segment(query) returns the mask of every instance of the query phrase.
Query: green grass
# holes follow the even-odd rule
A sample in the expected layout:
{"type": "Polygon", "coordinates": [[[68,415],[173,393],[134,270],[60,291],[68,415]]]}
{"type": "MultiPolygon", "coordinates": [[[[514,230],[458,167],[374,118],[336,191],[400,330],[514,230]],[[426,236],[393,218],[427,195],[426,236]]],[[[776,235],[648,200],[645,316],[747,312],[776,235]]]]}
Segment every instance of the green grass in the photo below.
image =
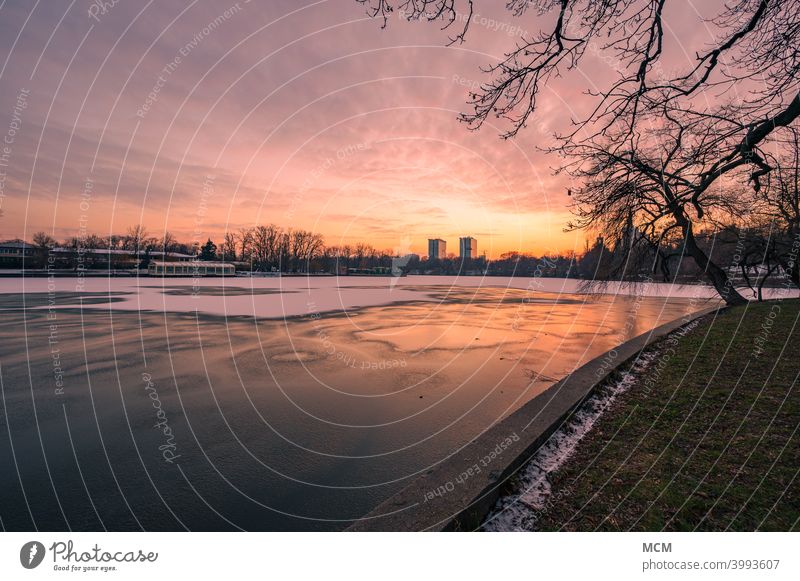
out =
{"type": "Polygon", "coordinates": [[[738,530],[800,530],[800,382],[800,301],[794,300],[732,308],[707,318],[680,340],[668,362],[656,373],[659,358],[598,422],[566,465],[551,477],[554,502],[539,514],[539,530],[738,530]],[[759,357],[754,352],[755,340],[768,320],[773,321],[759,357]],[[645,387],[648,377],[653,383],[649,390],[645,387]]]}

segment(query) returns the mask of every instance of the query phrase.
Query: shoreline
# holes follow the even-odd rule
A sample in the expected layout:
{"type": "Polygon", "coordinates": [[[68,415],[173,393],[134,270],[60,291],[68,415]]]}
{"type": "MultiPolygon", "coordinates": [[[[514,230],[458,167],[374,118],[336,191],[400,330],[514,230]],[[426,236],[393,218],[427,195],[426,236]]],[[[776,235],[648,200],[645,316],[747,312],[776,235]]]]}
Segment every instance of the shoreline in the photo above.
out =
{"type": "Polygon", "coordinates": [[[602,386],[624,366],[643,352],[682,327],[713,313],[721,311],[726,307],[712,307],[691,313],[642,334],[593,359],[574,371],[473,440],[461,450],[415,480],[408,486],[382,503],[345,530],[354,532],[375,531],[467,531],[479,529],[499,498],[504,487],[554,433],[602,386]],[[615,365],[608,366],[607,361],[611,352],[616,352],[615,365]]]}
{"type": "MultiPolygon", "coordinates": [[[[441,274],[437,273],[416,273],[399,276],[387,274],[291,273],[249,274],[250,271],[241,271],[247,274],[223,275],[206,274],[199,278],[214,280],[253,280],[290,278],[323,279],[404,279],[408,277],[438,277],[495,279],[569,280],[581,283],[620,284],[622,288],[646,284],[665,285],[675,287],[700,287],[714,290],[710,283],[689,277],[684,281],[652,281],[648,283],[637,281],[599,281],[578,277],[561,277],[530,274],[514,274],[510,275],[474,273],[441,274]]],[[[96,270],[72,271],[49,271],[45,270],[23,271],[12,269],[4,270],[0,268],[0,279],[17,278],[52,278],[135,279],[172,280],[176,281],[197,279],[195,275],[151,275],[146,271],[141,272],[96,270]]],[[[778,281],[768,281],[763,288],[769,290],[778,290],[786,288],[784,284],[778,281]]],[[[582,291],[578,294],[616,294],[616,292],[599,291],[582,291]]],[[[734,286],[736,290],[746,292],[752,290],[745,286],[734,286]]]]}
{"type": "Polygon", "coordinates": [[[796,394],[800,362],[792,353],[800,332],[800,303],[797,299],[726,308],[716,316],[699,320],[695,329],[668,339],[649,352],[652,364],[628,385],[564,461],[547,475],[547,491],[552,494],[542,503],[537,502],[536,482],[529,479],[531,465],[505,489],[495,523],[484,522],[484,530],[567,531],[679,531],[793,531],[800,525],[798,475],[800,407],[796,394]]]}
{"type": "MultiPolygon", "coordinates": [[[[599,383],[590,395],[576,408],[518,471],[509,478],[508,483],[512,489],[524,488],[525,500],[512,492],[502,493],[492,510],[488,513],[480,531],[501,532],[532,529],[517,528],[511,521],[520,513],[519,520],[526,519],[536,524],[539,514],[544,514],[552,503],[553,491],[551,476],[560,470],[573,456],[585,437],[589,437],[596,425],[630,389],[637,385],[663,356],[667,343],[677,340],[694,330],[709,314],[694,319],[648,345],[633,359],[623,363],[603,381],[599,383]]],[[[559,491],[556,495],[559,499],[566,495],[566,491],[559,491]]],[[[724,311],[722,307],[717,313],[724,311]]]]}

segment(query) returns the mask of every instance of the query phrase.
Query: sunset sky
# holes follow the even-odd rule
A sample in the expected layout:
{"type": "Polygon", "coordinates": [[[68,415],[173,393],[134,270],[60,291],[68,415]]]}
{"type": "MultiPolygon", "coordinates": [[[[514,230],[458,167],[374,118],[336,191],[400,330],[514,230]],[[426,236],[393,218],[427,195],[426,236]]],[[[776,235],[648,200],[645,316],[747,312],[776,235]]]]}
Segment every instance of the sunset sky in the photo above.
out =
{"type": "MultiPolygon", "coordinates": [[[[441,237],[457,252],[457,236],[472,235],[491,259],[509,250],[540,252],[582,249],[587,233],[563,233],[568,214],[565,178],[553,178],[551,168],[558,161],[535,150],[591,103],[580,92],[588,85],[615,75],[614,64],[589,53],[580,70],[548,85],[537,116],[516,140],[500,141],[498,126],[471,132],[457,120],[473,84],[489,79],[479,68],[494,63],[521,38],[552,22],[552,15],[515,17],[503,8],[505,2],[478,2],[466,44],[447,47],[448,33],[434,24],[406,22],[396,15],[384,29],[353,0],[241,2],[200,0],[106,2],[105,8],[88,0],[6,1],[0,3],[0,128],[6,147],[0,166],[0,238],[30,238],[41,229],[60,239],[84,229],[97,234],[122,233],[130,225],[142,222],[156,237],[168,229],[181,240],[219,238],[224,231],[268,223],[320,231],[328,244],[367,242],[379,247],[427,254],[426,238],[441,237]]],[[[704,26],[683,24],[695,9],[689,2],[683,14],[668,16],[669,33],[703,41],[704,26]]],[[[684,43],[688,59],[696,48],[684,43]]]]}

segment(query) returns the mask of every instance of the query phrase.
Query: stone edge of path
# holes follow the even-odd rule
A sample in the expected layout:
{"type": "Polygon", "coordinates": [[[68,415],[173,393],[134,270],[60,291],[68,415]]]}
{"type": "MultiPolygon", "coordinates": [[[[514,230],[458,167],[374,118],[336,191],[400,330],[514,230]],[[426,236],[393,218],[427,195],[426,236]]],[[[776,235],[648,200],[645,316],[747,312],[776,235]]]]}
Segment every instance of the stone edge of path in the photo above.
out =
{"type": "Polygon", "coordinates": [[[407,486],[348,527],[346,531],[417,531],[474,530],[478,528],[501,494],[506,480],[516,472],[577,407],[581,405],[609,376],[644,350],[670,333],[694,320],[725,308],[713,306],[679,318],[638,336],[599,356],[577,369],[474,439],[459,451],[415,479],[407,486]]]}

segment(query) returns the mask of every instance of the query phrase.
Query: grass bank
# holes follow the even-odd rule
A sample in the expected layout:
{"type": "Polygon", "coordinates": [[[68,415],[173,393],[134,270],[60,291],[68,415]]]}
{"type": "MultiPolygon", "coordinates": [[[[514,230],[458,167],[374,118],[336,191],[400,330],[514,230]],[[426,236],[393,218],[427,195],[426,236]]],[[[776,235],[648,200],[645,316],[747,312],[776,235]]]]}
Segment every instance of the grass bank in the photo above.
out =
{"type": "Polygon", "coordinates": [[[549,476],[553,495],[536,516],[538,530],[714,530],[800,530],[800,395],[797,388],[800,371],[800,300],[786,300],[733,308],[707,318],[668,349],[664,349],[625,394],[601,418],[561,469],[549,476]]]}

